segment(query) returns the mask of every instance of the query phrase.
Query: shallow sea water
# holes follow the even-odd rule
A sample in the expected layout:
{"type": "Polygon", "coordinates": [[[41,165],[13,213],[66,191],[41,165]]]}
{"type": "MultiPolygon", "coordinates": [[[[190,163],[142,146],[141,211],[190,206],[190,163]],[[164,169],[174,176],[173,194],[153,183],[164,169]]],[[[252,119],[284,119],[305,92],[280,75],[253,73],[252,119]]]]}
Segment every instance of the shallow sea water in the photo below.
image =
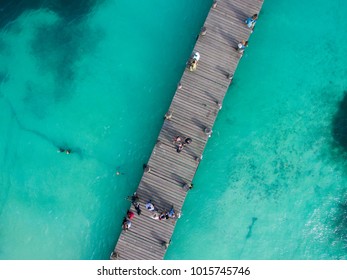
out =
{"type": "MultiPolygon", "coordinates": [[[[160,129],[163,115],[167,109],[210,5],[211,1],[180,0],[169,4],[163,1],[116,1],[88,1],[90,7],[76,1],[68,11],[61,5],[46,5],[51,1],[32,1],[31,11],[22,4],[0,7],[13,22],[1,25],[0,42],[0,129],[0,212],[0,259],[107,259],[118,237],[121,220],[128,206],[124,198],[135,190],[142,175],[142,164],[147,161],[160,129]],[[59,147],[71,148],[73,153],[69,155],[57,152],[59,147]]],[[[194,182],[195,188],[189,193],[165,259],[347,259],[347,172],[346,159],[347,96],[346,45],[342,44],[346,37],[347,23],[343,15],[347,5],[346,1],[314,1],[314,11],[310,0],[277,1],[266,0],[255,30],[226,97],[194,182]]]]}
{"type": "Polygon", "coordinates": [[[346,148],[346,102],[342,103],[347,93],[346,45],[338,43],[345,41],[347,22],[343,16],[347,3],[343,1],[314,1],[315,8],[311,9],[312,1],[276,1],[266,0],[259,20],[250,40],[250,44],[238,68],[214,128],[213,136],[209,142],[195,179],[195,187],[188,197],[183,208],[183,216],[177,226],[166,259],[347,259],[347,226],[346,187],[347,183],[346,148]]]}
{"type": "Polygon", "coordinates": [[[121,220],[129,204],[124,198],[136,189],[142,174],[142,164],[148,160],[166,112],[202,24],[208,11],[210,1],[178,1],[169,5],[161,1],[119,1],[108,1],[73,2],[68,11],[57,1],[51,6],[52,1],[38,1],[3,4],[1,10],[12,21],[2,25],[0,36],[0,115],[0,162],[0,259],[107,259],[115,244],[120,232],[121,220]],[[56,152],[60,147],[73,150],[70,155],[56,152]]]}

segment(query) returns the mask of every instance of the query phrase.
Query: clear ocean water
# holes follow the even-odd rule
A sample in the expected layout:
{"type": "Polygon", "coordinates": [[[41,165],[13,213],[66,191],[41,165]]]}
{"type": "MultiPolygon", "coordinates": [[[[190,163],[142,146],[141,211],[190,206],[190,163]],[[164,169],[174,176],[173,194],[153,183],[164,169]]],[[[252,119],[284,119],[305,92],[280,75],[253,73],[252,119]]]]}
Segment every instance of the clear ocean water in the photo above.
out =
{"type": "MultiPolygon", "coordinates": [[[[142,174],[142,166],[148,159],[162,124],[162,118],[167,109],[212,1],[208,0],[144,1],[107,0],[91,1],[32,1],[1,1],[0,9],[0,259],[107,259],[119,236],[121,220],[129,204],[124,198],[136,189],[142,174]],[[59,148],[71,149],[72,154],[58,153],[59,148]]],[[[195,188],[189,193],[165,259],[347,259],[347,71],[346,18],[347,2],[340,0],[323,1],[301,0],[284,1],[266,0],[247,50],[239,66],[216,123],[194,181],[195,188]]]]}

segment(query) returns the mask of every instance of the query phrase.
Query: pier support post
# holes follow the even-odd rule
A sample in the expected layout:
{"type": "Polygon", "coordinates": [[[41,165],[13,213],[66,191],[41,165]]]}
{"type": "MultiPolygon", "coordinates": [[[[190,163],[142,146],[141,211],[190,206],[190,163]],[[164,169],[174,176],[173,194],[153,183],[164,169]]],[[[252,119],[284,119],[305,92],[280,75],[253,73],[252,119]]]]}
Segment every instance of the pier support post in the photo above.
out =
{"type": "Polygon", "coordinates": [[[172,114],[172,111],[169,111],[165,114],[164,119],[167,120],[171,120],[173,112],[172,114]]]}
{"type": "Polygon", "coordinates": [[[207,127],[204,129],[204,133],[209,137],[211,137],[212,131],[212,129],[207,127]]]}
{"type": "Polygon", "coordinates": [[[117,260],[119,256],[119,253],[115,251],[113,251],[110,256],[110,259],[113,260],[117,260]]]}
{"type": "Polygon", "coordinates": [[[150,166],[146,164],[144,166],[144,171],[145,173],[149,173],[151,170],[150,166]]]}
{"type": "Polygon", "coordinates": [[[207,29],[204,25],[201,29],[200,34],[201,36],[205,36],[207,32],[207,29]]]}
{"type": "Polygon", "coordinates": [[[227,77],[230,81],[231,80],[233,79],[233,74],[228,74],[227,77]]]}

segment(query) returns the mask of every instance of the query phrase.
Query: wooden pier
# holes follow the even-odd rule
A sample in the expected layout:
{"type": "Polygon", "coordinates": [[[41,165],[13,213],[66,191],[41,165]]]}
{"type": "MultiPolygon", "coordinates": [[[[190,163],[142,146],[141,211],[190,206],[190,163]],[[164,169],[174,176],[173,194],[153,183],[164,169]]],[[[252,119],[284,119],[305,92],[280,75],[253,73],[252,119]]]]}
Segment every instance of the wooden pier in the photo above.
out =
{"type": "MultiPolygon", "coordinates": [[[[152,218],[153,212],[146,210],[145,205],[149,199],[160,210],[169,210],[173,204],[177,215],[183,205],[187,192],[183,187],[187,183],[192,182],[214,123],[241,56],[236,49],[238,43],[249,38],[251,31],[244,22],[246,18],[259,13],[264,0],[218,0],[216,8],[212,7],[204,24],[206,35],[200,35],[193,50],[201,54],[196,71],[185,70],[180,82],[183,88],[178,88],[168,110],[172,115],[170,119],[165,120],[154,148],[148,162],[149,172],[145,171],[137,189],[142,212],[140,216],[136,215],[132,220],[132,225],[130,229],[121,233],[113,253],[110,259],[138,260],[153,259],[158,260],[163,259],[167,248],[163,245],[169,242],[173,233],[177,219],[157,220],[152,218]],[[173,138],[178,135],[184,138],[189,136],[193,142],[183,148],[182,152],[178,153],[173,142],[173,138]]],[[[132,205],[130,210],[137,213],[132,205]]]]}

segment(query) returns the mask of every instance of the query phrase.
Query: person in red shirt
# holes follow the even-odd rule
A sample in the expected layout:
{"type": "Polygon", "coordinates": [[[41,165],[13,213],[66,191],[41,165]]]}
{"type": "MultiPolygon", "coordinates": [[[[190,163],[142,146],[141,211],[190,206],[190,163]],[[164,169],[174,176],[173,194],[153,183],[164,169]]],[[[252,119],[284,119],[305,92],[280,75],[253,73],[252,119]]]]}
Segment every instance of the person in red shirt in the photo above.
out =
{"type": "Polygon", "coordinates": [[[128,210],[127,213],[128,220],[129,218],[131,220],[135,215],[133,212],[128,210]]]}

